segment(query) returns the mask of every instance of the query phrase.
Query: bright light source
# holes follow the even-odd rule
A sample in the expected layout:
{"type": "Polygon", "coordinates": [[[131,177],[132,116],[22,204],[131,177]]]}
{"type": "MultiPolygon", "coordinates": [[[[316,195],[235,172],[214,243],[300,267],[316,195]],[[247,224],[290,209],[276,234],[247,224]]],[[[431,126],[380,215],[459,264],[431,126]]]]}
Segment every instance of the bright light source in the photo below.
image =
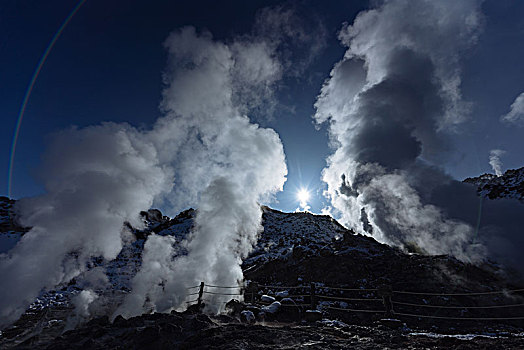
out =
{"type": "Polygon", "coordinates": [[[310,197],[310,193],[307,189],[301,188],[297,193],[297,198],[300,203],[307,203],[310,197]]]}

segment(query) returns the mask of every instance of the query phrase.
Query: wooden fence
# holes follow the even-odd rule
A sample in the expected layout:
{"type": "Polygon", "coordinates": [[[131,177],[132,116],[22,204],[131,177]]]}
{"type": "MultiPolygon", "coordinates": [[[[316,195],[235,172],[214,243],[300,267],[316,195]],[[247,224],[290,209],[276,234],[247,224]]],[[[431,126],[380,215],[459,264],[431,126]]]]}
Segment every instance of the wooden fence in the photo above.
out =
{"type": "Polygon", "coordinates": [[[444,293],[393,290],[390,286],[382,285],[375,288],[356,288],[325,286],[321,283],[312,283],[295,286],[267,285],[251,282],[246,285],[227,286],[207,285],[203,282],[199,285],[188,288],[188,297],[197,297],[186,304],[196,304],[200,308],[207,295],[238,297],[243,296],[244,302],[267,304],[260,300],[261,295],[284,298],[292,302],[289,306],[294,306],[304,309],[330,310],[357,313],[369,313],[382,314],[386,317],[394,317],[401,316],[405,317],[438,319],[459,320],[491,321],[498,320],[524,320],[524,289],[474,292],[444,293]],[[490,305],[481,304],[487,302],[481,298],[503,296],[507,299],[512,298],[523,302],[508,304],[497,304],[490,300],[490,305]],[[488,311],[498,309],[511,311],[509,315],[492,317],[488,311]],[[457,315],[437,315],[443,310],[457,312],[457,315]],[[468,305],[460,304],[460,299],[468,298],[468,305]],[[482,311],[483,315],[469,315],[473,311],[482,311]],[[430,310],[433,312],[423,313],[422,310],[430,310]],[[419,302],[411,302],[414,298],[419,302]]]}

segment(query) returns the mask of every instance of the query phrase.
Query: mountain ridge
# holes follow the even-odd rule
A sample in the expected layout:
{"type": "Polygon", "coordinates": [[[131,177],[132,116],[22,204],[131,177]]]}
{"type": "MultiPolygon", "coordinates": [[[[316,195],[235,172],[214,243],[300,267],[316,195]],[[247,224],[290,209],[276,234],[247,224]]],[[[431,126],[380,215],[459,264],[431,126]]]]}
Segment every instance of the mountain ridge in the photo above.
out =
{"type": "Polygon", "coordinates": [[[524,202],[524,167],[516,169],[510,169],[500,176],[486,173],[477,177],[466,178],[463,182],[472,184],[477,186],[477,193],[482,197],[491,199],[508,198],[513,198],[524,202]]]}

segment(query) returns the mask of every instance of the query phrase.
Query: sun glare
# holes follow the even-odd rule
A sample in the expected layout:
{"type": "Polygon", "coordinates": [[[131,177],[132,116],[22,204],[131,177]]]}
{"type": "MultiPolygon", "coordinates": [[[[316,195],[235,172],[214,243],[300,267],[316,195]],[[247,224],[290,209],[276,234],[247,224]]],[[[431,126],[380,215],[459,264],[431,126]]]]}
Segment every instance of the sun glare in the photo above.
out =
{"type": "Polygon", "coordinates": [[[309,191],[303,188],[297,192],[297,198],[299,202],[303,203],[307,203],[310,197],[310,195],[309,191]]]}

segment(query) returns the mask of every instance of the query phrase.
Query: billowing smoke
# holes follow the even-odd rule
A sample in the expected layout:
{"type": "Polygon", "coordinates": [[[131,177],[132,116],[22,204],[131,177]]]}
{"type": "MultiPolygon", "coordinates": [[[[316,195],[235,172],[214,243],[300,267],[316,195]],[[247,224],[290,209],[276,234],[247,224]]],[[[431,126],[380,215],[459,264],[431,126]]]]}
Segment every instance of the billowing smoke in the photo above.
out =
{"type": "MultiPolygon", "coordinates": [[[[237,107],[235,95],[244,91],[235,89],[239,85],[246,89],[250,84],[269,85],[279,73],[279,64],[269,56],[270,50],[259,48],[265,43],[241,41],[227,45],[213,40],[209,33],[197,34],[194,28],[188,27],[172,34],[165,43],[170,55],[170,62],[165,78],[168,85],[164,93],[163,105],[167,115],[157,123],[152,133],[158,135],[159,148],[167,151],[162,155],[175,167],[175,179],[174,195],[168,196],[176,209],[196,202],[198,209],[194,229],[189,238],[183,243],[188,253],[173,260],[174,251],[169,237],[151,236],[146,243],[141,270],[134,279],[132,293],[117,312],[127,316],[139,314],[146,310],[166,311],[185,306],[187,288],[199,284],[201,280],[212,285],[238,285],[243,279],[240,261],[249,253],[261,229],[261,210],[258,202],[282,188],[287,172],[283,150],[279,137],[273,130],[261,128],[239,113],[245,105],[237,107]],[[180,135],[179,145],[164,144],[164,137],[174,132],[180,135]],[[252,59],[247,59],[253,50],[258,53],[252,59]]],[[[212,311],[219,311],[221,298],[214,298],[209,306],[212,311]]]]}
{"type": "Polygon", "coordinates": [[[329,132],[335,152],[328,158],[328,167],[323,170],[323,178],[328,186],[326,193],[344,224],[360,232],[364,231],[384,242],[433,254],[450,254],[467,261],[481,259],[488,253],[515,264],[519,254],[508,256],[508,250],[495,242],[521,241],[519,230],[510,225],[519,220],[512,203],[501,201],[486,203],[483,210],[479,212],[479,199],[475,194],[475,188],[452,179],[438,165],[450,149],[445,136],[468,118],[469,105],[462,100],[460,90],[460,55],[475,42],[481,25],[480,1],[417,1],[395,0],[383,2],[380,7],[359,14],[352,25],[345,25],[339,33],[340,40],[348,48],[342,60],[335,65],[316,102],[316,122],[329,122],[329,132]]]}
{"type": "Polygon", "coordinates": [[[42,289],[48,289],[71,280],[87,270],[93,257],[100,257],[107,261],[114,259],[122,249],[123,222],[127,221],[140,228],[139,211],[151,206],[156,195],[170,190],[172,183],[172,174],[169,169],[160,165],[155,147],[140,133],[128,125],[107,123],[99,126],[82,129],[71,128],[54,135],[44,157],[44,166],[40,174],[45,184],[47,193],[38,197],[19,200],[19,206],[23,225],[33,227],[12,250],[0,257],[0,274],[4,288],[0,288],[0,323],[4,325],[16,319],[35,298],[42,289]]]}
{"type": "Polygon", "coordinates": [[[524,126],[524,92],[518,95],[510,107],[510,111],[506,114],[501,117],[501,120],[507,124],[511,124],[519,126],[524,126]]]}
{"type": "Polygon", "coordinates": [[[503,164],[500,158],[500,157],[506,153],[504,150],[498,149],[494,149],[490,151],[489,162],[490,165],[497,176],[501,176],[503,174],[502,167],[503,164]]]}
{"type": "MultiPolygon", "coordinates": [[[[184,307],[189,287],[196,286],[202,281],[212,285],[232,286],[241,284],[243,277],[240,265],[244,257],[249,253],[261,230],[261,211],[259,202],[268,200],[272,194],[282,189],[287,171],[282,144],[274,130],[259,127],[243,115],[247,110],[259,114],[261,105],[269,115],[275,105],[272,97],[278,81],[285,75],[294,74],[310,62],[323,44],[323,33],[320,24],[309,25],[318,28],[306,34],[305,26],[294,14],[294,10],[280,6],[260,11],[253,32],[226,43],[218,42],[207,32],[198,34],[194,28],[187,27],[173,33],[165,42],[169,55],[169,63],[164,78],[167,85],[162,103],[166,116],[157,122],[152,133],[160,151],[160,158],[172,165],[175,171],[175,189],[167,198],[175,212],[190,205],[198,206],[194,230],[183,244],[188,254],[173,259],[175,247],[169,237],[151,236],[145,244],[142,266],[133,281],[133,291],[114,315],[121,314],[129,316],[152,310],[161,312],[184,307]],[[309,47],[297,56],[292,49],[298,46],[309,47]]],[[[207,306],[210,311],[220,311],[226,296],[208,296],[207,306]]]]}
{"type": "Polygon", "coordinates": [[[469,226],[451,219],[437,206],[429,204],[427,199],[436,186],[451,181],[442,171],[429,165],[446,148],[441,132],[464,120],[467,107],[461,100],[459,88],[460,80],[458,61],[460,52],[469,46],[476,36],[480,16],[478,1],[453,2],[449,1],[438,2],[426,1],[410,2],[401,0],[385,2],[381,7],[359,14],[353,25],[344,27],[339,34],[340,39],[348,48],[343,60],[336,64],[316,103],[317,112],[315,117],[318,122],[330,121],[330,136],[336,151],[328,160],[329,165],[323,172],[324,181],[328,184],[327,195],[331,198],[334,208],[339,210],[344,223],[359,231],[365,230],[383,241],[399,245],[413,245],[432,253],[451,253],[464,258],[469,254],[472,231],[469,226]]]}
{"type": "MultiPolygon", "coordinates": [[[[292,42],[296,32],[285,31],[278,37],[275,22],[258,19],[261,29],[226,43],[216,41],[208,31],[198,33],[194,27],[186,27],[172,33],[165,42],[169,60],[163,77],[165,85],[161,107],[163,114],[150,129],[140,130],[125,124],[108,123],[82,129],[72,128],[54,136],[44,158],[42,177],[46,185],[46,195],[19,201],[22,224],[33,227],[13,249],[0,258],[0,276],[7,287],[0,290],[0,306],[1,326],[15,320],[41,291],[51,289],[76,277],[87,280],[93,268],[93,257],[109,262],[117,256],[129,234],[123,224],[128,221],[133,227],[141,227],[139,212],[152,206],[153,202],[166,204],[175,213],[190,206],[198,208],[194,230],[182,244],[188,255],[175,257],[180,249],[170,237],[151,235],[145,243],[141,268],[132,282],[133,289],[115,314],[133,315],[153,310],[164,311],[185,306],[187,288],[202,281],[209,284],[234,285],[242,282],[241,260],[249,253],[261,230],[261,203],[270,200],[276,192],[282,190],[287,173],[282,143],[276,132],[253,123],[244,113],[271,103],[278,80],[284,76],[288,58],[281,49],[283,45],[292,42]],[[268,38],[260,33],[271,33],[268,38]]],[[[98,292],[108,280],[100,277],[97,285],[85,283],[84,290],[74,298],[78,316],[72,323],[90,317],[95,309],[99,312],[105,302],[98,292]]],[[[274,19],[284,14],[282,7],[261,13],[274,19]]],[[[208,302],[209,311],[218,311],[222,305],[219,297],[208,302]]],[[[295,41],[303,45],[309,39],[300,37],[295,41]]]]}

